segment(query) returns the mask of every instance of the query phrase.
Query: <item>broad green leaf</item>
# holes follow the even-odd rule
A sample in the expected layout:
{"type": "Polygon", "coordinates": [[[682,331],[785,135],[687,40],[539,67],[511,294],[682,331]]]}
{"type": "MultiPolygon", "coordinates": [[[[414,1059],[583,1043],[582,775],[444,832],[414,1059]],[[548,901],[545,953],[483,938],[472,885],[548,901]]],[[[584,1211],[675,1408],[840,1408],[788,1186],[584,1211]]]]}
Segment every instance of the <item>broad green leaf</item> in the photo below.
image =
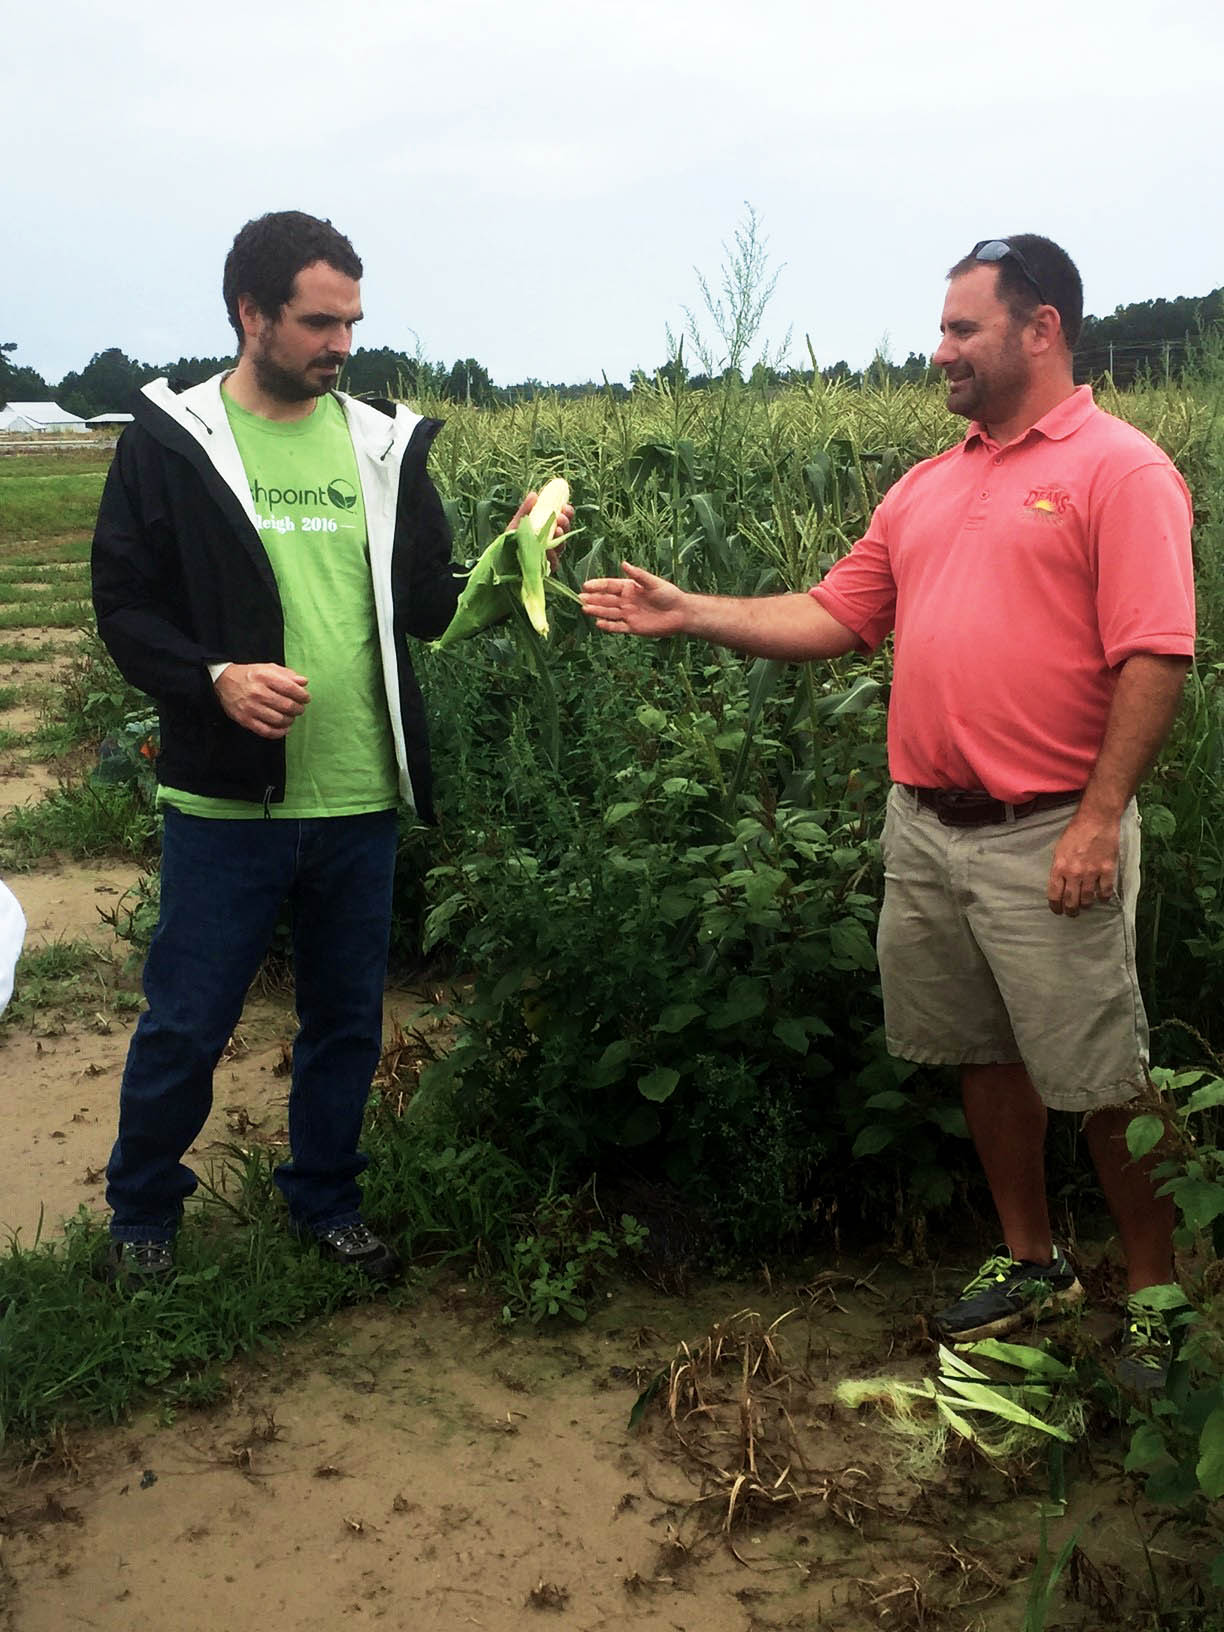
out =
{"type": "Polygon", "coordinates": [[[984,1339],[961,1346],[968,1352],[1010,1365],[1034,1375],[1052,1380],[1063,1380],[1071,1375],[1070,1368],[1043,1349],[1020,1344],[1014,1344],[995,1339],[984,1339]]]}
{"type": "Polygon", "coordinates": [[[1177,1283],[1162,1283],[1147,1287],[1131,1295],[1133,1299],[1149,1309],[1161,1312],[1184,1310],[1190,1309],[1189,1302],[1183,1289],[1177,1283]]]}
{"type": "Polygon", "coordinates": [[[1199,1229],[1208,1227],[1216,1217],[1224,1213],[1224,1185],[1207,1179],[1189,1179],[1175,1182],[1170,1188],[1175,1202],[1191,1228],[1199,1229]]]}
{"type": "Polygon", "coordinates": [[[944,1133],[954,1137],[966,1138],[970,1135],[962,1108],[957,1105],[937,1105],[928,1112],[928,1120],[935,1123],[944,1133]]]}
{"type": "Polygon", "coordinates": [[[1224,1080],[1216,1079],[1197,1090],[1187,1101],[1185,1109],[1189,1113],[1211,1108],[1224,1103],[1224,1080]]]}
{"type": "Polygon", "coordinates": [[[613,805],[605,812],[603,820],[605,826],[611,827],[641,809],[641,801],[632,800],[619,802],[613,805]]]}
{"type": "Polygon", "coordinates": [[[591,1072],[591,1081],[597,1086],[607,1086],[621,1078],[624,1074],[627,1062],[632,1052],[632,1043],[626,1039],[619,1039],[606,1047],[591,1072]]]}
{"type": "Polygon", "coordinates": [[[1126,1135],[1127,1145],[1133,1159],[1138,1160],[1147,1155],[1159,1143],[1165,1132],[1165,1124],[1161,1117],[1148,1114],[1133,1119],[1128,1125],[1126,1135]]]}
{"type": "Polygon", "coordinates": [[[882,1124],[872,1124],[861,1131],[855,1140],[851,1153],[856,1157],[878,1153],[889,1146],[894,1140],[896,1131],[882,1124]]]}
{"type": "Polygon", "coordinates": [[[655,1103],[663,1103],[672,1095],[680,1079],[680,1073],[672,1068],[662,1067],[638,1079],[637,1088],[644,1098],[655,1103]]]}
{"type": "Polygon", "coordinates": [[[763,1013],[767,1005],[768,993],[764,982],[741,977],[731,983],[727,1001],[711,1014],[709,1023],[712,1029],[724,1029],[747,1020],[756,1018],[763,1013]]]}
{"type": "Polygon", "coordinates": [[[662,1011],[656,1024],[653,1029],[657,1032],[673,1034],[682,1030],[693,1020],[702,1015],[704,1011],[700,1005],[693,1003],[682,1003],[668,1006],[662,1011]]]}
{"type": "Polygon", "coordinates": [[[862,923],[856,919],[843,919],[829,927],[830,948],[836,960],[864,970],[872,970],[876,967],[875,953],[870,939],[862,923]]]}
{"type": "Polygon", "coordinates": [[[773,1028],[773,1036],[800,1055],[808,1053],[809,1043],[807,1030],[801,1020],[788,1018],[777,1021],[773,1028]]]}
{"type": "Polygon", "coordinates": [[[510,996],[521,989],[523,978],[523,970],[512,970],[501,977],[495,985],[490,996],[490,1002],[496,1007],[500,1006],[510,996]]]}
{"type": "Polygon", "coordinates": [[[1199,1443],[1200,1456],[1196,1469],[1199,1485],[1210,1500],[1215,1500],[1224,1495],[1224,1406],[1218,1406],[1210,1415],[1202,1430],[1199,1443]]]}
{"type": "Polygon", "coordinates": [[[884,1090],[871,1095],[865,1102],[864,1108],[871,1109],[904,1109],[912,1102],[897,1090],[884,1090]]]}
{"type": "Polygon", "coordinates": [[[1173,812],[1164,804],[1148,804],[1143,810],[1144,839],[1165,839],[1171,837],[1176,831],[1177,823],[1173,812]]]}

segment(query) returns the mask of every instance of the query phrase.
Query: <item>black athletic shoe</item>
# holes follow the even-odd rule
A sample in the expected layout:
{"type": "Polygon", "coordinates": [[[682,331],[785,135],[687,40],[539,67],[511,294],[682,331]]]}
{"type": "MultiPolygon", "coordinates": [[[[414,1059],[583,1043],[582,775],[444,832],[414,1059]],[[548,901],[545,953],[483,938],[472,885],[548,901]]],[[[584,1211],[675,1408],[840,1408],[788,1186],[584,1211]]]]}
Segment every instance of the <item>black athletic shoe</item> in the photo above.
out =
{"type": "MultiPolygon", "coordinates": [[[[1165,1388],[1174,1354],[1174,1335],[1172,1323],[1183,1325],[1189,1305],[1188,1299],[1173,1305],[1157,1304],[1140,1292],[1128,1297],[1124,1319],[1120,1354],[1114,1369],[1115,1380],[1121,1387],[1140,1395],[1157,1393],[1165,1388]]],[[[1157,1292],[1168,1293],[1170,1287],[1161,1287],[1157,1292]]]]}
{"type": "Polygon", "coordinates": [[[324,1259],[358,1270],[367,1280],[390,1283],[402,1274],[402,1261],[394,1250],[372,1233],[362,1221],[351,1224],[334,1226],[315,1232],[313,1237],[324,1259]]]}
{"type": "Polygon", "coordinates": [[[111,1283],[133,1291],[165,1286],[175,1272],[174,1243],[158,1240],[138,1240],[134,1241],[111,1241],[107,1262],[107,1278],[111,1283]]]}
{"type": "Polygon", "coordinates": [[[1057,1247],[1053,1248],[1053,1260],[1049,1265],[1013,1260],[1003,1246],[986,1261],[964,1289],[960,1299],[934,1316],[934,1323],[941,1335],[955,1344],[999,1336],[1050,1317],[1080,1303],[1085,1293],[1070,1265],[1057,1247]]]}

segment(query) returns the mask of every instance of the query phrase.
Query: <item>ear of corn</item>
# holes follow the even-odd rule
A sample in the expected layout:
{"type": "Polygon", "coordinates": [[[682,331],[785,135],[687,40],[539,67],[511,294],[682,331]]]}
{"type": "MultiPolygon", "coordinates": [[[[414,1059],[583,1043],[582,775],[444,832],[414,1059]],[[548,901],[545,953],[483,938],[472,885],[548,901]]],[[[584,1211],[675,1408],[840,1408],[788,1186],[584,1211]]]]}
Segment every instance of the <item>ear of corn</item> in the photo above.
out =
{"type": "Polygon", "coordinates": [[[569,500],[569,487],[563,478],[553,478],[540,492],[529,514],[520,521],[516,534],[519,562],[522,575],[522,603],[534,628],[544,638],[549,632],[545,603],[544,578],[551,570],[547,558],[547,552],[557,520],[563,507],[569,500]]]}
{"type": "Polygon", "coordinates": [[[512,614],[515,591],[535,630],[544,637],[549,633],[544,596],[544,578],[550,570],[546,556],[558,517],[569,498],[568,484],[558,477],[545,485],[528,515],[522,518],[515,530],[504,532],[489,544],[469,574],[450,624],[432,647],[440,651],[512,614]]]}

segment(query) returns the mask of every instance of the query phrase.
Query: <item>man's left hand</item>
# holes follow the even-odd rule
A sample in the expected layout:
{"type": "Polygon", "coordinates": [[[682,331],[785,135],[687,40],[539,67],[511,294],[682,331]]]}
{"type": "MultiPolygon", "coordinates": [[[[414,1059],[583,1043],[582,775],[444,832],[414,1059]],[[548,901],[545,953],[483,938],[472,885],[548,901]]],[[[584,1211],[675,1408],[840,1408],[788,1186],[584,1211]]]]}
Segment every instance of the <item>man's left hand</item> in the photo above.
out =
{"type": "MultiPolygon", "coordinates": [[[[564,544],[564,536],[572,527],[575,513],[573,505],[567,503],[560,512],[553,532],[553,539],[558,541],[547,553],[550,566],[554,571],[557,567],[564,544]]],[[[524,516],[529,513],[538,496],[535,490],[527,493],[505,530],[510,531],[515,529],[524,516]]]]}
{"type": "Polygon", "coordinates": [[[1047,891],[1048,906],[1055,914],[1074,917],[1097,902],[1107,902],[1112,898],[1116,884],[1120,846],[1120,821],[1098,818],[1079,811],[1064,830],[1055,848],[1047,891]]]}

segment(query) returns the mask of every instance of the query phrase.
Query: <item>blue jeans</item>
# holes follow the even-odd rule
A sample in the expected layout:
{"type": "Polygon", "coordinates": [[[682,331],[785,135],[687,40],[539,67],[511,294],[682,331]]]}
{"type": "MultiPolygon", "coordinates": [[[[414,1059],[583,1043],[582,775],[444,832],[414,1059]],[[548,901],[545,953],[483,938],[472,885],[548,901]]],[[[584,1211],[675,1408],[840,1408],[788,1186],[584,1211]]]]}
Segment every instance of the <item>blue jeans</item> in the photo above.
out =
{"type": "Polygon", "coordinates": [[[311,820],[220,820],[165,809],[160,916],[143,973],[148,1006],[133,1035],[121,1087],[118,1135],[107,1170],[113,1239],[171,1241],[197,1176],[181,1161],[211,1112],[213,1070],[241,1014],[244,998],[268,947],[283,902],[291,903],[298,1034],[294,1043],[289,1115],[290,1159],[275,1175],[295,1226],[309,1232],[359,1219],[358,1177],[368,1160],[357,1148],[370,1083],[379,1058],[397,831],[395,811],[311,820]]]}

